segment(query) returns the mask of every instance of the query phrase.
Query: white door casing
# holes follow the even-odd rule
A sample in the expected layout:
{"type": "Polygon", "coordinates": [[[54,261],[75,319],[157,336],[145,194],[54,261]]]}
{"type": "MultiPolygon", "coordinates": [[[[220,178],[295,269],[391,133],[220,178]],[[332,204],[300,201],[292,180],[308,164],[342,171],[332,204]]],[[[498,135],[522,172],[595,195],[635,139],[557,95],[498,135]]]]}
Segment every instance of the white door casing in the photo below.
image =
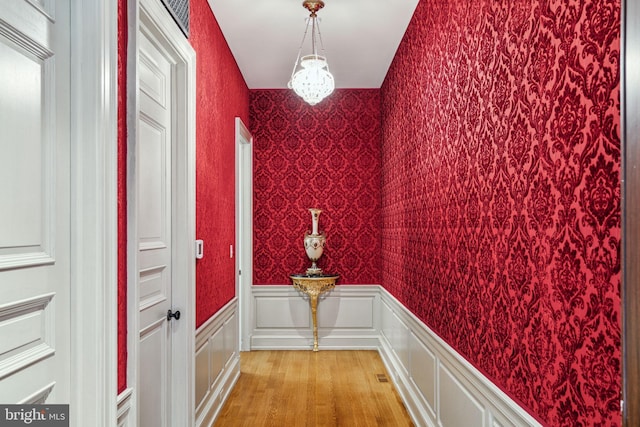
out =
{"type": "Polygon", "coordinates": [[[117,308],[118,304],[117,269],[117,135],[118,7],[117,0],[103,0],[99,2],[88,2],[81,0],[71,0],[71,72],[72,142],[71,165],[72,282],[71,303],[72,338],[71,345],[72,384],[70,414],[71,426],[101,426],[108,427],[116,425],[117,371],[117,308]]]}
{"type": "Polygon", "coordinates": [[[61,1],[52,0],[36,1],[0,0],[0,127],[3,131],[0,140],[0,358],[0,401],[7,403],[70,403],[71,426],[115,426],[116,377],[116,288],[116,182],[117,4],[115,0],[85,4],[79,0],[61,1]]]}
{"type": "Polygon", "coordinates": [[[70,403],[71,368],[71,352],[70,296],[71,292],[70,163],[71,138],[70,117],[70,8],[68,3],[37,5],[23,0],[2,3],[0,10],[0,127],[3,131],[0,146],[0,403],[70,403]]]}
{"type": "Polygon", "coordinates": [[[251,351],[251,333],[253,326],[252,294],[251,289],[253,277],[252,271],[253,265],[253,137],[240,118],[236,116],[235,121],[236,205],[236,294],[239,295],[240,307],[240,351],[251,351]]]}
{"type": "Polygon", "coordinates": [[[130,22],[135,22],[129,45],[129,104],[128,219],[129,331],[136,331],[129,340],[128,382],[133,388],[135,418],[140,426],[193,425],[194,411],[195,254],[195,53],[164,7],[155,0],[141,0],[130,5],[130,22]],[[180,318],[167,319],[168,310],[180,311],[180,318]]]}

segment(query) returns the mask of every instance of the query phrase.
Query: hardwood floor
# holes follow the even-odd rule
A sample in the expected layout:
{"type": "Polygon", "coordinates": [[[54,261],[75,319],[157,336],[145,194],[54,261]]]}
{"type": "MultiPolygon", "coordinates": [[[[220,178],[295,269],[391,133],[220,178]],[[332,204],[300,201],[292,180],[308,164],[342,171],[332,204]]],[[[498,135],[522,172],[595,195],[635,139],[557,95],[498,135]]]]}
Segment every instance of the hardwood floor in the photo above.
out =
{"type": "Polygon", "coordinates": [[[262,426],[287,427],[310,426],[391,426],[396,427],[413,425],[405,408],[390,379],[386,382],[380,382],[378,376],[389,377],[377,351],[321,351],[317,352],[307,351],[254,351],[241,353],[241,375],[214,426],[262,426]]]}

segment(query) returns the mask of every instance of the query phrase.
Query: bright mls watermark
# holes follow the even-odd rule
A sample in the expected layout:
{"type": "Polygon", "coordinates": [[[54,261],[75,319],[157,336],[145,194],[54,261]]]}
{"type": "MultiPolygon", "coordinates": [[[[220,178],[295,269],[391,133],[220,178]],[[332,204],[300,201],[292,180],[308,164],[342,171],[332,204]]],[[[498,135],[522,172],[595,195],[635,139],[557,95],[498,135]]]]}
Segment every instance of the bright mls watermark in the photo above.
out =
{"type": "Polygon", "coordinates": [[[18,405],[4,405],[0,404],[0,426],[4,427],[23,426],[50,427],[69,427],[69,405],[65,404],[46,404],[36,405],[32,404],[18,405]]]}

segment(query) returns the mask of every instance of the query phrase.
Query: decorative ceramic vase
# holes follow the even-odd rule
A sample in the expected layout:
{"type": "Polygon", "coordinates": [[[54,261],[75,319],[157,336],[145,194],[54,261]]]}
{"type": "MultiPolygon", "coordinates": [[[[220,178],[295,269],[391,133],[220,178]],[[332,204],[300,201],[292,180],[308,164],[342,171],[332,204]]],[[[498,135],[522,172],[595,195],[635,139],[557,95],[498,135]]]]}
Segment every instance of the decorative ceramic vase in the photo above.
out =
{"type": "Polygon", "coordinates": [[[307,255],[312,262],[312,266],[306,270],[307,275],[321,275],[323,270],[317,267],[316,263],[322,255],[326,239],[324,232],[318,232],[318,228],[319,216],[322,211],[316,208],[310,208],[309,210],[312,216],[312,232],[306,231],[304,238],[304,246],[307,255]]]}

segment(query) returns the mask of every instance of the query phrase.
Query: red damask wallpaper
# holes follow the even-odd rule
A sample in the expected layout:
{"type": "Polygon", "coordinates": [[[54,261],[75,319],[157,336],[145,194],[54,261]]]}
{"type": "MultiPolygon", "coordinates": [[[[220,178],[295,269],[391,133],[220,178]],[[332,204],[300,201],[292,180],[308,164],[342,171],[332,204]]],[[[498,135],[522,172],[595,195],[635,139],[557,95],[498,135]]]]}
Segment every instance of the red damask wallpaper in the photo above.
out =
{"type": "Polygon", "coordinates": [[[126,174],[127,137],[126,116],[126,89],[127,21],[127,0],[118,0],[118,113],[117,117],[118,135],[118,174],[117,183],[118,205],[117,209],[118,221],[118,357],[118,376],[117,381],[118,393],[123,392],[127,385],[126,377],[127,365],[127,263],[127,245],[126,174]]]}
{"type": "Polygon", "coordinates": [[[196,52],[197,60],[196,164],[196,237],[204,240],[204,258],[196,262],[196,325],[200,326],[235,296],[235,260],[229,257],[229,248],[235,241],[235,117],[239,116],[248,126],[249,118],[249,91],[216,20],[206,0],[191,0],[190,41],[196,52]]]}
{"type": "Polygon", "coordinates": [[[318,227],[327,234],[325,250],[317,265],[326,271],[341,274],[340,284],[369,284],[380,283],[380,178],[381,164],[380,103],[379,90],[337,90],[329,97],[313,107],[306,104],[290,90],[251,90],[250,107],[250,126],[254,139],[254,284],[290,284],[289,274],[305,271],[310,265],[303,246],[304,232],[311,229],[311,215],[307,208],[322,208],[318,227]]]}
{"type": "Polygon", "coordinates": [[[619,72],[620,4],[619,0],[473,2],[421,0],[382,88],[382,284],[459,352],[542,421],[553,426],[620,425],[621,356],[620,315],[620,95],[619,72]]]}

